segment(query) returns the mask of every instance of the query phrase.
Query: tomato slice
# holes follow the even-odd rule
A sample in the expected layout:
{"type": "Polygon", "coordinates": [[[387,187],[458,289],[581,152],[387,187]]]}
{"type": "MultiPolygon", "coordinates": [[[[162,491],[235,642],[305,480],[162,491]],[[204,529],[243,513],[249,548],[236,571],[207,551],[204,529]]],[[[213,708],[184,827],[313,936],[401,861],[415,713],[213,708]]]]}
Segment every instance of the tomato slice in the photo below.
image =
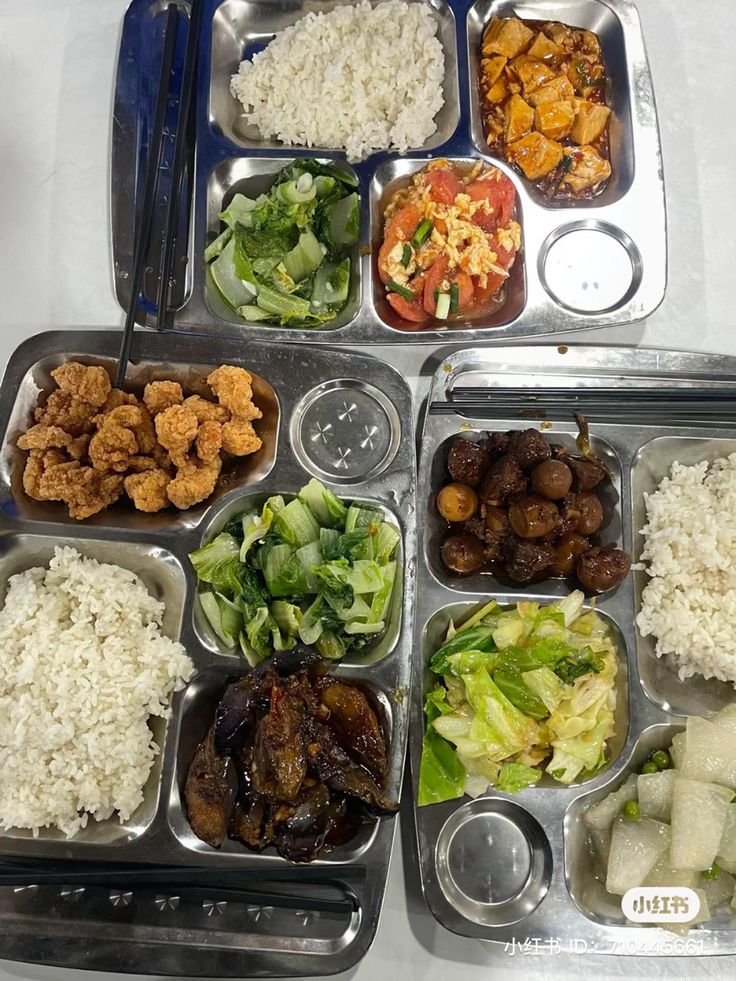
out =
{"type": "Polygon", "coordinates": [[[475,181],[464,190],[472,200],[488,199],[493,209],[493,216],[495,223],[489,227],[488,222],[489,216],[479,212],[474,217],[475,223],[489,231],[500,225],[504,228],[509,222],[513,213],[516,197],[516,192],[513,184],[507,176],[499,172],[497,180],[493,178],[475,181]]]}
{"type": "Polygon", "coordinates": [[[415,295],[415,299],[411,302],[399,294],[391,292],[387,293],[387,300],[395,311],[404,319],[413,323],[422,324],[429,320],[429,316],[423,306],[424,277],[420,275],[406,285],[415,295]]]}
{"type": "Polygon", "coordinates": [[[378,254],[378,269],[381,280],[385,283],[391,278],[388,267],[389,255],[399,241],[406,242],[412,237],[422,219],[422,212],[418,205],[409,203],[397,211],[387,220],[384,230],[384,238],[378,254]]]}
{"type": "Polygon", "coordinates": [[[442,167],[427,171],[422,180],[429,189],[431,198],[438,203],[453,204],[457,195],[465,190],[464,185],[452,168],[442,167]]]}
{"type": "Polygon", "coordinates": [[[508,249],[501,245],[497,237],[493,236],[489,243],[492,250],[496,253],[497,259],[497,265],[506,270],[509,270],[513,264],[516,254],[516,248],[508,249]]]}
{"type": "Polygon", "coordinates": [[[435,291],[445,277],[449,263],[449,259],[446,254],[442,254],[436,260],[426,273],[424,289],[424,308],[428,314],[434,316],[436,309],[435,291]]]}
{"type": "Polygon", "coordinates": [[[476,278],[474,293],[474,305],[478,306],[487,304],[500,288],[507,280],[508,277],[494,272],[487,273],[487,283],[485,287],[481,286],[478,278],[476,278]]]}

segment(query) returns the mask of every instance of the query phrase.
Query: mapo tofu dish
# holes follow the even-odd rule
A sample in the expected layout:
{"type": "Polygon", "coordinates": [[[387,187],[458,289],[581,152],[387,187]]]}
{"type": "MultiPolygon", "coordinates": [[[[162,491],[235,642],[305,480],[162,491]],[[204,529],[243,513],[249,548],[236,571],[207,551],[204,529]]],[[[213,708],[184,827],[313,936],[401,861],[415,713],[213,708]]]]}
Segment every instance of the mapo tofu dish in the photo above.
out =
{"type": "Polygon", "coordinates": [[[554,199],[583,199],[592,197],[604,188],[611,174],[608,133],[610,110],[605,104],[605,71],[599,39],[594,33],[559,23],[494,17],[485,29],[482,42],[480,81],[481,108],[488,147],[518,169],[548,197],[554,199]]]}
{"type": "Polygon", "coordinates": [[[444,567],[461,576],[487,570],[503,581],[513,583],[537,582],[550,577],[572,578],[589,593],[601,593],[618,586],[629,573],[630,557],[618,547],[600,544],[599,532],[607,522],[601,489],[611,480],[609,471],[590,446],[586,419],[578,417],[580,432],[577,441],[579,455],[570,453],[565,447],[551,445],[538,429],[487,433],[479,442],[460,436],[451,445],[446,466],[451,480],[440,489],[436,499],[437,510],[447,523],[447,535],[440,549],[444,567]]]}

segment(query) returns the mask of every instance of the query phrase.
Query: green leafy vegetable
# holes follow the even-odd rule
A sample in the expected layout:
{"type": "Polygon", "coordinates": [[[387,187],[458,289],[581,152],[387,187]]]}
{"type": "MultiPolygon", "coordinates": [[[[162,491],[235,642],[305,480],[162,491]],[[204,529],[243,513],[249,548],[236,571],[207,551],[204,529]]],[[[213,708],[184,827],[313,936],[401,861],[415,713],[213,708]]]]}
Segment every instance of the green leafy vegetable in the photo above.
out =
{"type": "Polygon", "coordinates": [[[501,766],[496,787],[500,790],[507,793],[515,793],[529,786],[535,785],[541,778],[542,774],[539,770],[517,762],[506,763],[501,766]]]}

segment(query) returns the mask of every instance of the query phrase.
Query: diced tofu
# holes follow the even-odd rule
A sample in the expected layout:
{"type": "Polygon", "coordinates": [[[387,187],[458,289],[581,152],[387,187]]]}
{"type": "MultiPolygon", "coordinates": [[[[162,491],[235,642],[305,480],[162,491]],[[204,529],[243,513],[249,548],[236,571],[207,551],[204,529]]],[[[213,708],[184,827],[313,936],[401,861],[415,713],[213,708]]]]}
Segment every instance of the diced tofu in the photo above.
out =
{"type": "Polygon", "coordinates": [[[561,23],[552,21],[544,24],[543,29],[544,34],[560,47],[570,46],[572,39],[572,31],[561,23]]]}
{"type": "Polygon", "coordinates": [[[525,96],[549,82],[556,77],[555,71],[546,62],[523,55],[511,61],[509,68],[521,83],[525,96]]]}
{"type": "Polygon", "coordinates": [[[592,32],[584,29],[574,29],[572,32],[572,37],[578,49],[586,54],[594,57],[599,60],[601,56],[601,50],[598,37],[592,32]]]}
{"type": "Polygon", "coordinates": [[[532,44],[527,53],[531,57],[542,60],[554,60],[562,57],[564,53],[562,48],[540,31],[536,36],[532,44]]]}
{"type": "Polygon", "coordinates": [[[509,88],[507,78],[502,74],[496,81],[491,88],[486,91],[486,100],[490,103],[495,104],[504,101],[507,97],[509,93],[509,88]]]}
{"type": "Polygon", "coordinates": [[[527,47],[533,36],[533,31],[517,18],[503,18],[493,17],[483,36],[482,52],[484,56],[495,54],[500,54],[508,58],[513,58],[520,54],[527,47]]]}
{"type": "Polygon", "coordinates": [[[528,100],[535,107],[549,102],[566,101],[574,97],[575,93],[569,78],[563,74],[554,78],[531,93],[528,100]]]}
{"type": "Polygon", "coordinates": [[[516,163],[522,170],[528,179],[536,180],[548,173],[560,162],[563,154],[563,148],[557,143],[548,139],[540,133],[532,132],[511,144],[507,148],[508,157],[512,163],[516,163]]]}
{"type": "Polygon", "coordinates": [[[599,137],[606,127],[610,114],[610,110],[607,106],[582,100],[577,100],[577,107],[574,120],[570,133],[574,142],[580,145],[592,143],[599,137]]]}
{"type": "Polygon", "coordinates": [[[572,163],[570,168],[563,178],[562,184],[569,187],[573,192],[578,193],[588,189],[594,189],[611,175],[611,166],[609,162],[603,159],[595,148],[591,146],[565,148],[564,155],[572,158],[572,163]]]}
{"type": "Polygon", "coordinates": [[[551,139],[560,140],[568,135],[572,126],[575,117],[575,113],[571,103],[563,101],[544,103],[535,109],[535,128],[545,136],[551,139]]]}
{"type": "Polygon", "coordinates": [[[493,86],[503,71],[507,63],[507,59],[501,55],[495,55],[481,60],[481,68],[484,85],[489,88],[493,86]]]}
{"type": "Polygon", "coordinates": [[[534,121],[534,110],[517,94],[513,94],[504,106],[505,126],[505,140],[507,144],[517,141],[523,136],[531,131],[534,121]]]}

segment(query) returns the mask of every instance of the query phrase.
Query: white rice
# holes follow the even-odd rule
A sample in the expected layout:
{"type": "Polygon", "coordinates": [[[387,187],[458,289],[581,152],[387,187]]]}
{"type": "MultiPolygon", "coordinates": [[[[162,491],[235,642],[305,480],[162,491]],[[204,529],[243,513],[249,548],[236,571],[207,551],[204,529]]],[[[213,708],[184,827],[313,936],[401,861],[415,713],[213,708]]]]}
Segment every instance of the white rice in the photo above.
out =
{"type": "Polygon", "coordinates": [[[0,613],[0,828],[31,828],[35,836],[41,827],[56,826],[69,837],[86,826],[89,814],[99,822],[117,811],[121,822],[127,820],[143,800],[142,792],[158,750],[147,722],[149,715],[167,717],[170,692],[181,689],[195,669],[182,646],[161,634],[164,605],[151,596],[140,579],[128,570],[80,556],[73,548],[57,548],[49,568],[36,567],[10,578],[5,604],[0,613]]]}
{"type": "Polygon", "coordinates": [[[655,492],[645,497],[648,522],[642,530],[645,542],[641,558],[650,580],[643,590],[642,609],[636,620],[641,635],[655,635],[657,656],[673,654],[682,680],[696,674],[736,684],[736,457],[735,453],[711,463],[703,462],[690,467],[674,462],[669,476],[664,478],[655,492]]]}
{"type": "Polygon", "coordinates": [[[356,5],[341,5],[328,13],[310,13],[279,34],[250,61],[243,61],[231,81],[231,93],[244,104],[247,123],[256,125],[264,139],[276,138],[284,143],[346,150],[349,160],[358,160],[378,150],[394,149],[400,153],[422,146],[436,130],[434,119],[443,104],[444,55],[434,15],[424,3],[388,0],[373,7],[367,0],[356,5]]]}

